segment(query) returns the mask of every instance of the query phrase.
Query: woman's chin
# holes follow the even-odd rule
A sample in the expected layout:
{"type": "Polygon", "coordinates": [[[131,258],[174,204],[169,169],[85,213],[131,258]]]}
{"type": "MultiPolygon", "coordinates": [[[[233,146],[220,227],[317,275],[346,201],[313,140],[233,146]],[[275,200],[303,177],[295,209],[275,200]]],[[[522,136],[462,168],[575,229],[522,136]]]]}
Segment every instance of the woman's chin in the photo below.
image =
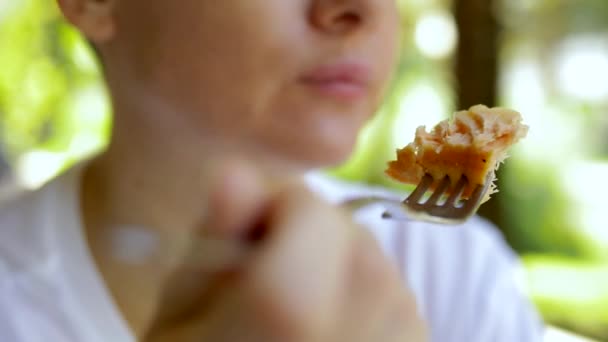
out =
{"type": "Polygon", "coordinates": [[[317,139],[308,139],[297,142],[293,140],[280,142],[275,141],[265,145],[262,149],[267,157],[262,159],[266,160],[278,167],[282,169],[286,167],[297,171],[303,171],[322,168],[329,168],[338,166],[347,161],[354,149],[355,141],[350,142],[351,139],[345,139],[329,141],[324,141],[317,139]]]}
{"type": "Polygon", "coordinates": [[[288,120],[276,122],[273,126],[256,132],[254,139],[258,143],[262,141],[266,151],[286,161],[312,168],[335,167],[347,161],[353,152],[361,129],[364,124],[364,120],[345,115],[331,117],[331,113],[326,115],[314,115],[318,113],[310,112],[307,120],[288,120]],[[315,117],[320,119],[314,120],[315,117]]]}
{"type": "Polygon", "coordinates": [[[339,141],[323,142],[318,141],[312,142],[304,148],[300,148],[291,155],[291,158],[298,159],[309,168],[329,168],[338,166],[346,162],[350,157],[353,152],[356,140],[354,139],[344,138],[339,141]]]}

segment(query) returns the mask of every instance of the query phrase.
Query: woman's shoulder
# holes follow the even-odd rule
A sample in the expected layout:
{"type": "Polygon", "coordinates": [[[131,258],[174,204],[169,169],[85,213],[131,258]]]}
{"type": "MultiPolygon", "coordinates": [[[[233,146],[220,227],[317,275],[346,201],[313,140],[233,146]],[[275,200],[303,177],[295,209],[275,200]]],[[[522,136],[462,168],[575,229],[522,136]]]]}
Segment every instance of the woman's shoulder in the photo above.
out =
{"type": "MultiPolygon", "coordinates": [[[[413,272],[418,274],[436,272],[443,278],[449,277],[451,269],[457,269],[460,278],[468,271],[475,272],[478,263],[499,262],[517,264],[517,257],[507,244],[498,229],[491,223],[480,217],[474,217],[460,225],[444,225],[412,220],[407,221],[383,219],[384,207],[380,204],[373,204],[361,208],[354,213],[355,220],[369,229],[376,237],[389,257],[394,258],[401,264],[407,263],[408,269],[424,268],[425,272],[413,272]]],[[[333,203],[339,203],[346,199],[361,196],[378,196],[397,199],[403,199],[407,194],[380,187],[345,181],[319,174],[312,174],[307,179],[311,188],[333,203]]]]}
{"type": "Polygon", "coordinates": [[[7,271],[20,272],[35,267],[41,262],[46,262],[49,260],[51,232],[56,230],[51,228],[58,223],[57,218],[61,216],[59,209],[66,204],[67,200],[64,184],[70,175],[66,174],[51,181],[38,189],[29,191],[21,191],[0,202],[0,262],[7,271]]]}
{"type": "MultiPolygon", "coordinates": [[[[515,338],[506,341],[536,341],[540,331],[540,321],[529,301],[523,293],[520,284],[522,270],[517,256],[506,242],[498,229],[491,223],[479,217],[474,217],[462,225],[453,226],[434,224],[418,221],[398,221],[381,219],[384,208],[380,205],[370,205],[355,212],[355,219],[374,234],[386,254],[398,267],[404,280],[415,294],[422,314],[430,323],[434,341],[485,341],[494,339],[479,334],[502,332],[506,339],[511,334],[523,334],[517,336],[530,336],[521,339],[515,338]]],[[[313,185],[323,194],[329,193],[330,201],[338,203],[344,197],[372,195],[403,197],[405,195],[383,188],[351,183],[317,176],[313,176],[313,185]]]]}
{"type": "MultiPolygon", "coordinates": [[[[362,208],[354,213],[356,219],[368,227],[384,240],[383,235],[393,235],[390,240],[394,238],[423,240],[430,244],[441,244],[449,242],[453,245],[467,245],[474,242],[476,247],[493,246],[500,245],[512,256],[499,230],[490,222],[480,217],[474,217],[462,225],[441,225],[412,220],[408,221],[396,221],[381,219],[384,209],[381,204],[376,205],[372,204],[362,208]]],[[[350,182],[326,175],[322,173],[315,172],[307,175],[306,180],[310,188],[331,203],[340,203],[345,200],[360,197],[375,196],[397,200],[401,200],[406,197],[406,193],[380,186],[376,186],[355,182],[350,182]]]]}

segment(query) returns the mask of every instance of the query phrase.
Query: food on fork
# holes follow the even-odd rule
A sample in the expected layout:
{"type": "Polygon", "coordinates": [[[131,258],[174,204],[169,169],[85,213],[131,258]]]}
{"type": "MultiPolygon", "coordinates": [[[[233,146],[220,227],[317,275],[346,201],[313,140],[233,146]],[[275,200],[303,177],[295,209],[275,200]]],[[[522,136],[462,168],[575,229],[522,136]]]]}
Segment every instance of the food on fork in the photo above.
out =
{"type": "Polygon", "coordinates": [[[456,112],[452,118],[441,122],[435,126],[431,132],[427,132],[424,126],[418,128],[415,135],[415,140],[402,149],[397,150],[397,160],[389,162],[386,174],[397,181],[408,184],[418,184],[424,175],[428,173],[437,181],[449,176],[451,184],[455,185],[462,176],[466,176],[468,182],[462,195],[463,198],[468,198],[477,186],[483,184],[490,172],[490,179],[492,183],[482,202],[487,201],[492,193],[497,192],[494,182],[496,178],[495,173],[501,163],[508,157],[507,150],[514,144],[526,136],[529,126],[523,125],[520,113],[512,110],[501,108],[489,108],[483,105],[472,106],[469,110],[456,112]]]}

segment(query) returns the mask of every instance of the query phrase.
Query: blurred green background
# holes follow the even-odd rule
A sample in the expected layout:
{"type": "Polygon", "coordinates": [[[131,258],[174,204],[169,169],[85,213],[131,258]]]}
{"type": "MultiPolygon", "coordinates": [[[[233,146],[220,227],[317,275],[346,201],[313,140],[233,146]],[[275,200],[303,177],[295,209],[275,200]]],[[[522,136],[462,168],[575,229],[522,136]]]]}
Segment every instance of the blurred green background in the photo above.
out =
{"type": "MultiPolygon", "coordinates": [[[[547,321],[553,325],[608,342],[608,227],[603,200],[608,194],[608,18],[608,0],[573,1],[569,0],[399,0],[403,20],[402,59],[392,91],[384,107],[362,133],[358,148],[349,163],[330,172],[342,178],[399,188],[382,174],[386,161],[394,157],[394,150],[412,140],[416,126],[432,125],[455,110],[479,103],[511,107],[521,112],[531,128],[528,138],[516,147],[499,174],[500,193],[483,207],[482,214],[497,224],[526,265],[526,286],[547,321]]],[[[7,196],[18,187],[34,188],[79,160],[103,148],[111,125],[109,107],[95,59],[81,37],[58,16],[54,0],[0,0],[0,196],[7,196]]]]}

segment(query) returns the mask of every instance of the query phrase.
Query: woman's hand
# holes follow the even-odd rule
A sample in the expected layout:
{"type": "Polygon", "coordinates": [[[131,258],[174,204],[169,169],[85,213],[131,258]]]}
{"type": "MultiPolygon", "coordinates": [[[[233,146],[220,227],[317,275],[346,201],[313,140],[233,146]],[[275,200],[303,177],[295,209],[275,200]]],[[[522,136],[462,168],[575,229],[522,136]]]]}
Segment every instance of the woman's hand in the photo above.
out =
{"type": "Polygon", "coordinates": [[[265,190],[255,172],[242,166],[224,175],[214,198],[213,209],[205,233],[232,239],[255,235],[251,254],[237,270],[233,268],[211,274],[204,272],[177,272],[167,284],[156,322],[145,339],[150,342],[178,341],[317,342],[344,341],[359,342],[426,341],[426,327],[418,313],[414,297],[402,282],[395,267],[386,260],[373,237],[352,221],[348,214],[321,201],[301,185],[284,185],[277,191],[265,190]]]}

